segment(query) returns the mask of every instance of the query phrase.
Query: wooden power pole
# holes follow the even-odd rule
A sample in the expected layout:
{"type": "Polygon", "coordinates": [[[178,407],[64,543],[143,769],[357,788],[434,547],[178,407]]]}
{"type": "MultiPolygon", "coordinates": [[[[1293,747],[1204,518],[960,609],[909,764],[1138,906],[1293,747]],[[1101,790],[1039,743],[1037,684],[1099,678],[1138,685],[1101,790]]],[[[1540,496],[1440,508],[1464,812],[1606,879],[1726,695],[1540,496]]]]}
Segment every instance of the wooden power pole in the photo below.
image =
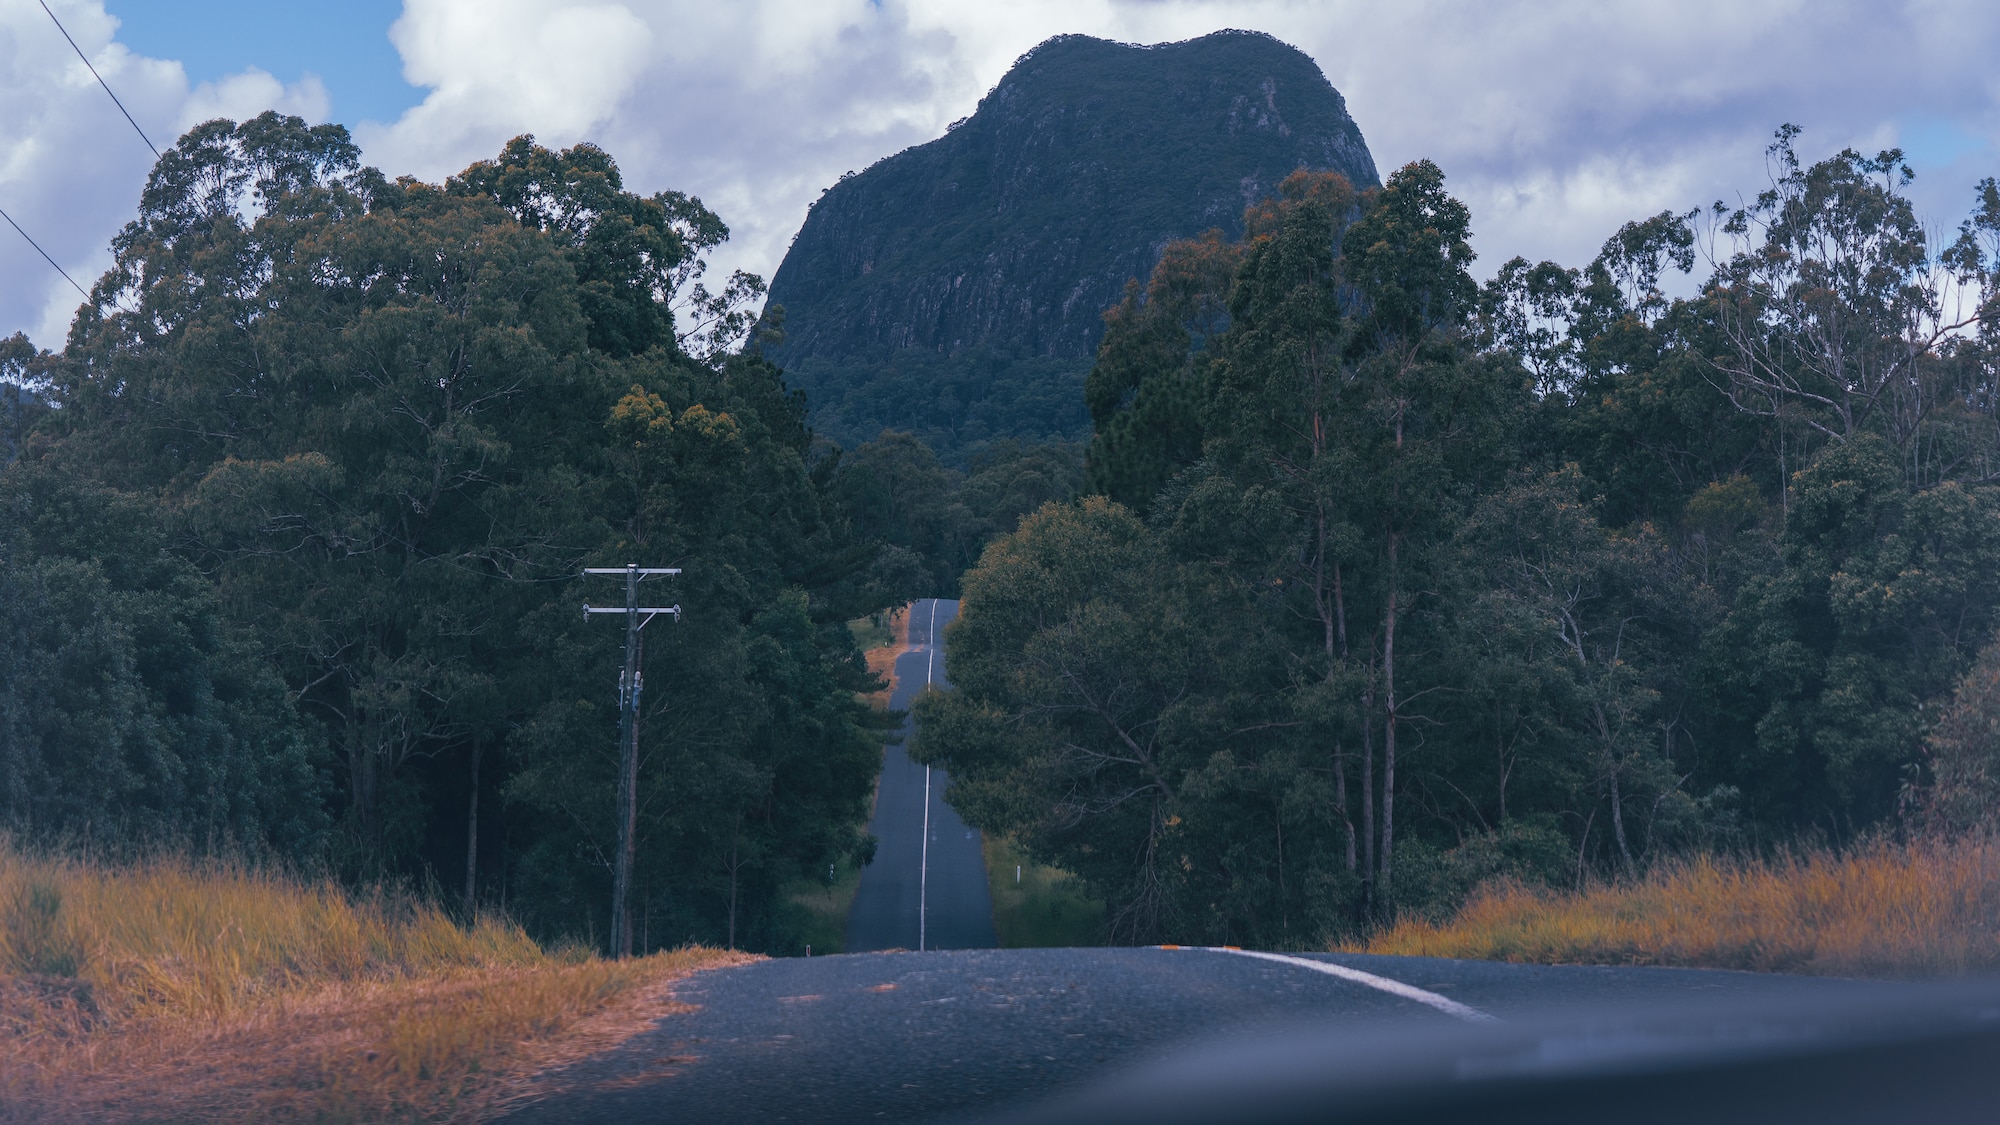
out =
{"type": "Polygon", "coordinates": [[[626,605],[622,608],[583,606],[586,619],[592,614],[622,613],[627,617],[624,666],[620,681],[620,754],[616,812],[618,831],[614,863],[611,922],[611,950],[613,957],[624,958],[632,954],[632,922],[629,907],[636,827],[637,751],[638,723],[642,678],[640,666],[641,630],[656,615],[669,614],[679,621],[681,607],[641,607],[638,603],[638,583],[646,577],[659,575],[672,576],[682,573],[676,568],[643,568],[631,563],[622,568],[587,568],[584,574],[623,575],[626,579],[626,605]]]}

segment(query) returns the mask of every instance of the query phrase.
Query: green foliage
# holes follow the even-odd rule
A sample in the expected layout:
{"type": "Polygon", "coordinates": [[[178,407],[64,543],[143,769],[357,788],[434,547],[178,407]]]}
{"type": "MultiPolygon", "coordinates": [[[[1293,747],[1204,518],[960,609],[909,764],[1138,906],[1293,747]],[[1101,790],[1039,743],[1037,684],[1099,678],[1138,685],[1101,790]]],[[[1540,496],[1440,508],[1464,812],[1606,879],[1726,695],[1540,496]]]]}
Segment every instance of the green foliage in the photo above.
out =
{"type": "Polygon", "coordinates": [[[1982,827],[1991,794],[1991,668],[1973,658],[2000,625],[2000,500],[1988,468],[2000,445],[1991,395],[1996,189],[1945,251],[1909,222],[1899,158],[1844,153],[1807,168],[1784,132],[1776,148],[1781,182],[1751,207],[1710,217],[1738,247],[1694,300],[1665,297],[1665,272],[1692,269],[1700,215],[1664,213],[1622,227],[1585,270],[1513,260],[1483,289],[1470,281],[1469,216],[1422,161],[1357,197],[1338,178],[1301,174],[1245,216],[1243,240],[1175,244],[1113,314],[1085,395],[1094,420],[1089,484],[1111,496],[1044,510],[990,546],[966,581],[952,640],[956,694],[922,702],[920,754],[953,769],[953,800],[972,823],[1014,838],[1027,856],[1074,871],[1107,904],[1113,937],[1281,945],[1367,926],[1397,912],[1441,918],[1489,880],[1567,887],[1589,877],[1630,878],[1685,849],[1781,846],[1803,838],[1846,842],[1894,824],[1899,806],[1939,831],[1982,827]],[[1978,316],[1956,325],[1943,315],[1955,291],[1978,316]]]}
{"type": "Polygon", "coordinates": [[[886,544],[872,564],[870,578],[892,598],[904,601],[931,596],[950,596],[967,552],[963,536],[973,531],[971,515],[958,495],[964,476],[941,465],[932,450],[908,433],[885,431],[877,439],[862,444],[840,458],[835,490],[860,535],[886,544]]]}
{"type": "Polygon", "coordinates": [[[754,317],[745,306],[764,295],[762,279],[737,271],[719,294],[710,294],[701,278],[706,266],[699,256],[728,239],[728,227],[696,198],[669,190],[644,199],[623,190],[622,177],[609,154],[589,143],[556,153],[534,144],[530,135],[510,140],[496,160],[476,163],[446,183],[448,193],[493,199],[526,227],[547,233],[575,270],[575,296],[589,324],[590,346],[604,354],[622,359],[656,347],[677,348],[710,363],[747,335],[754,317]]]}
{"type": "Polygon", "coordinates": [[[1917,824],[1928,831],[1949,834],[1992,830],[2000,820],[2000,645],[1988,645],[1957,685],[1926,735],[1923,771],[1915,786],[1907,786],[1902,796],[1915,805],[1917,824]]]}
{"type": "Polygon", "coordinates": [[[653,947],[701,940],[789,950],[802,923],[780,888],[856,855],[884,726],[855,697],[872,684],[845,621],[888,605],[865,571],[878,545],[853,536],[828,473],[814,473],[803,403],[761,359],[721,354],[747,328],[745,279],[709,295],[698,256],[728,233],[695,199],[625,193],[609,156],[589,146],[553,153],[524,138],[440,188],[363,169],[343,129],[269,115],[196,127],[164,157],[61,357],[4,356],[9,378],[37,380],[54,403],[7,472],[0,616],[14,642],[3,653],[5,809],[10,825],[34,835],[275,848],[359,876],[441,881],[498,899],[550,936],[603,934],[611,845],[618,637],[576,607],[617,596],[581,568],[636,560],[686,571],[661,598],[687,611],[648,630],[636,911],[653,947]]]}
{"type": "Polygon", "coordinates": [[[964,503],[978,523],[982,540],[1012,532],[1023,518],[1049,502],[1072,500],[1081,490],[1084,468],[1080,446],[1062,442],[1033,443],[1001,442],[974,459],[960,492],[964,503]]]}
{"type": "MultiPolygon", "coordinates": [[[[364,169],[345,131],[270,114],[197,126],[163,156],[60,356],[0,341],[0,821],[28,838],[278,855],[378,878],[466,880],[551,935],[602,934],[614,842],[616,637],[576,609],[618,594],[582,567],[640,561],[684,569],[657,597],[686,611],[646,630],[634,912],[643,945],[705,940],[786,952],[831,945],[815,888],[869,856],[861,825],[888,720],[857,699],[875,687],[849,623],[918,596],[963,596],[950,636],[956,691],[920,699],[914,756],[950,767],[954,805],[1030,864],[1072,874],[1002,901],[1029,930],[1087,923],[1112,940],[1310,946],[1403,913],[1437,917],[1489,880],[1564,886],[1592,875],[1628,878],[1682,849],[1851,840],[1895,821],[1948,832],[1988,825],[2000,575],[2000,420],[1993,395],[2000,190],[1987,183],[1956,242],[1937,248],[1912,221],[1897,153],[1800,163],[1781,131],[1776,185],[1749,206],[1627,223],[1585,269],[1511,261],[1483,288],[1471,280],[1470,216],[1427,161],[1362,191],[1335,173],[1292,173],[1230,233],[1127,247],[1155,267],[1109,316],[1094,368],[1040,345],[891,348],[802,363],[845,453],[808,427],[807,402],[761,354],[729,354],[760,283],[742,275],[710,294],[701,259],[728,231],[697,199],[626,193],[608,154],[517,142],[440,187],[364,169]],[[1701,224],[1733,248],[1694,299],[1668,299],[1665,271],[1691,269],[1701,224]]],[[[976,224],[874,263],[932,269],[996,232],[976,224]]],[[[0,905],[52,918],[60,902],[0,905]]]]}
{"type": "Polygon", "coordinates": [[[47,353],[38,355],[24,333],[17,333],[0,341],[0,467],[18,458],[25,438],[47,406],[33,388],[38,370],[46,366],[47,353]]]}
{"type": "Polygon", "coordinates": [[[1571,887],[1578,873],[1576,852],[1556,816],[1544,813],[1507,821],[1498,828],[1470,835],[1455,846],[1444,847],[1420,837],[1406,843],[1398,859],[1399,877],[1395,893],[1398,914],[1440,923],[1451,918],[1472,894],[1482,886],[1499,881],[1538,887],[1571,887]]]}
{"type": "Polygon", "coordinates": [[[1002,443],[1078,442],[1089,434],[1089,422],[1080,400],[1088,360],[1019,354],[997,346],[946,353],[924,349],[906,349],[832,358],[783,357],[788,381],[808,396],[815,432],[849,449],[886,431],[910,432],[947,463],[961,469],[1002,443]]]}
{"type": "Polygon", "coordinates": [[[1748,580],[1728,618],[1704,640],[1704,672],[1718,708],[1741,734],[1718,748],[1728,755],[1709,764],[1714,776],[1744,789],[1760,819],[1796,827],[1876,822],[1891,812],[1897,779],[1917,755],[1924,703],[1946,695],[1971,663],[1978,642],[1992,635],[2000,585],[2000,491],[1951,482],[1908,493],[1888,442],[1866,435],[1828,448],[1795,478],[1792,513],[1779,540],[1782,568],[1748,580]]]}
{"type": "Polygon", "coordinates": [[[303,859],[315,853],[328,829],[323,752],[314,731],[301,722],[263,652],[245,630],[223,618],[213,591],[193,567],[170,553],[157,511],[136,499],[69,480],[31,460],[0,472],[0,758],[0,823],[25,838],[86,838],[108,848],[166,843],[203,851],[238,850],[303,859]]]}
{"type": "Polygon", "coordinates": [[[976,562],[986,542],[1012,530],[1023,516],[1052,500],[1069,500],[1077,494],[1082,479],[1077,447],[1060,441],[1027,445],[1012,441],[998,442],[974,459],[969,474],[944,467],[930,448],[907,432],[887,431],[828,462],[832,497],[839,503],[855,536],[881,545],[865,574],[865,586],[873,600],[900,605],[923,597],[957,597],[960,574],[976,562]]]}
{"type": "Polygon", "coordinates": [[[1103,944],[1105,904],[1090,897],[1076,878],[1063,871],[1033,863],[1003,839],[988,837],[983,846],[997,936],[1002,948],[1073,948],[1103,944]]]}
{"type": "Polygon", "coordinates": [[[1468,269],[1474,256],[1467,241],[1470,233],[1470,211],[1444,191],[1444,172],[1426,159],[1399,169],[1361,217],[1340,237],[1344,274],[1362,299],[1361,332],[1376,342],[1392,339],[1409,344],[1440,328],[1458,326],[1468,312],[1476,293],[1468,269]]]}
{"type": "Polygon", "coordinates": [[[1234,664],[1215,646],[1221,638],[1201,625],[1202,594],[1182,583],[1151,533],[1132,513],[1097,497],[1076,506],[1049,504],[992,546],[965,579],[964,608],[949,630],[956,690],[920,699],[914,758],[941,761],[952,770],[951,801],[974,824],[1013,835],[1027,856],[1078,874],[1113,906],[1109,927],[1114,940],[1147,940],[1175,930],[1187,905],[1178,889],[1190,879],[1228,872],[1194,871],[1179,849],[1205,825],[1189,825],[1181,814],[1183,777],[1210,757],[1213,716],[1176,705],[1201,699],[1226,683],[1234,664]]]}
{"type": "Polygon", "coordinates": [[[1202,376],[1207,346],[1227,324],[1227,295],[1242,252],[1214,229],[1198,239],[1170,243],[1163,251],[1141,302],[1137,282],[1128,285],[1123,302],[1106,313],[1106,333],[1084,391],[1095,431],[1088,457],[1090,487],[1142,513],[1173,476],[1200,458],[1204,396],[1202,376]]]}
{"type": "Polygon", "coordinates": [[[832,865],[832,878],[823,870],[793,881],[783,889],[783,901],[793,917],[780,926],[799,946],[798,953],[812,956],[836,954],[844,951],[847,916],[858,891],[863,866],[858,860],[832,865]]]}

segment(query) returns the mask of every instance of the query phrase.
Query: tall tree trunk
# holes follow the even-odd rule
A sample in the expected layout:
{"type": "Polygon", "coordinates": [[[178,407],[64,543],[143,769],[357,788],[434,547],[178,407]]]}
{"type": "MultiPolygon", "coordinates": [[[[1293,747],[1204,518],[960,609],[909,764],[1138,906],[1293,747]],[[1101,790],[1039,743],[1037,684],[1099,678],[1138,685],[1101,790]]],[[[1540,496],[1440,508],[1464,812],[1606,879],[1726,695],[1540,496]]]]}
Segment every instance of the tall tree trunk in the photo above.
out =
{"type": "Polygon", "coordinates": [[[736,948],[736,933],[738,898],[741,813],[736,817],[735,828],[732,835],[732,849],[731,853],[727,948],[732,950],[736,948]]]}
{"type": "Polygon", "coordinates": [[[378,842],[376,815],[376,799],[378,752],[372,724],[356,716],[347,722],[347,734],[350,781],[350,803],[349,816],[357,834],[366,847],[372,850],[378,842]]]}
{"type": "Polygon", "coordinates": [[[466,911],[470,914],[476,907],[476,882],[478,839],[478,814],[481,759],[484,747],[476,740],[472,748],[470,764],[465,880],[464,899],[466,911]]]}
{"type": "MultiPolygon", "coordinates": [[[[1328,681],[1332,680],[1339,662],[1344,662],[1347,656],[1347,645],[1341,571],[1336,563],[1332,569],[1332,614],[1325,613],[1326,602],[1323,591],[1316,591],[1316,601],[1322,608],[1328,681]]],[[[1337,810],[1346,835],[1346,867],[1351,873],[1357,869],[1355,829],[1349,805],[1345,758],[1342,739],[1335,737],[1334,764],[1337,810]]],[[[1318,516],[1319,560],[1316,570],[1316,582],[1325,572],[1325,538],[1326,518],[1323,509],[1318,516]]]]}
{"type": "Polygon", "coordinates": [[[1597,809],[1593,808],[1586,822],[1585,828],[1580,839],[1574,889],[1579,892],[1583,889],[1585,869],[1585,857],[1597,809]]]}
{"type": "Polygon", "coordinates": [[[1274,822],[1276,843],[1277,875],[1281,921],[1281,933],[1289,937],[1289,910],[1284,868],[1284,849],[1281,798],[1279,802],[1274,803],[1274,822]]]}
{"type": "Polygon", "coordinates": [[[1357,872],[1357,835],[1350,811],[1345,756],[1342,742],[1336,738],[1334,757],[1337,809],[1345,834],[1345,868],[1351,873],[1357,872]]]}
{"type": "Polygon", "coordinates": [[[1623,822],[1620,777],[1622,771],[1607,718],[1600,703],[1592,708],[1608,765],[1613,834],[1627,877],[1636,877],[1636,867],[1628,845],[1623,822]]]}
{"type": "Polygon", "coordinates": [[[1627,876],[1636,878],[1636,866],[1628,845],[1623,823],[1620,778],[1621,770],[1614,764],[1610,774],[1610,798],[1614,835],[1627,876]]]}
{"type": "Polygon", "coordinates": [[[1377,868],[1376,799],[1374,781],[1374,748],[1373,741],[1374,695],[1373,678],[1371,673],[1368,687],[1364,690],[1362,702],[1363,734],[1363,747],[1361,768],[1363,865],[1362,871],[1363,907],[1372,915],[1375,905],[1375,879],[1377,868]]]}
{"type": "Polygon", "coordinates": [[[1388,909],[1392,893],[1395,779],[1398,724],[1398,707],[1395,677],[1395,640],[1399,609],[1400,580],[1399,565],[1400,530],[1397,524],[1400,512],[1400,470],[1404,441],[1404,414],[1407,403],[1399,398],[1394,411],[1394,439],[1395,461],[1391,469],[1389,523],[1386,529],[1386,594],[1384,606],[1383,661],[1384,743],[1382,794],[1381,839],[1377,889],[1382,908],[1388,909]]]}
{"type": "Polygon", "coordinates": [[[1378,890],[1386,907],[1392,890],[1393,827],[1398,716],[1395,680],[1395,636],[1398,617],[1397,559],[1398,537],[1392,532],[1388,539],[1389,583],[1385,605],[1383,659],[1384,721],[1384,750],[1382,796],[1381,839],[1378,890]]]}

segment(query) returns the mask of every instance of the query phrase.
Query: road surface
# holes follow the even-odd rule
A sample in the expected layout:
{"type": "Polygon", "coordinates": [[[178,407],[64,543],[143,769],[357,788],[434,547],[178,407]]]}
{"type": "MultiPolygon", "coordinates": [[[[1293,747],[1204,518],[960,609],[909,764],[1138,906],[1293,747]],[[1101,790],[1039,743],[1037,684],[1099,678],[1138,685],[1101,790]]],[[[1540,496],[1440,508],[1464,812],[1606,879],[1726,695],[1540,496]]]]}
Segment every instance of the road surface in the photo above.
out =
{"type": "MultiPolygon", "coordinates": [[[[1973,982],[1922,993],[1906,985],[1696,970],[1521,965],[1429,959],[1174,948],[996,950],[980,841],[944,803],[942,771],[926,772],[890,746],[872,830],[881,841],[850,914],[845,956],[772,960],[696,974],[675,989],[682,1009],[621,1046],[536,1080],[535,1093],[505,1120],[521,1123],[993,1121],[997,1125],[1258,1122],[1617,1122],[1622,1125],[1693,1121],[1734,1123],[1994,1120],[2000,1085],[2000,982],[1973,982]]],[[[935,639],[957,604],[927,600],[912,607],[911,650],[897,661],[896,708],[943,677],[935,639]]]]}
{"type": "MultiPolygon", "coordinates": [[[[874,860],[864,871],[847,922],[844,947],[848,952],[990,948],[997,944],[980,837],[945,802],[946,773],[911,763],[900,741],[887,747],[874,814],[868,829],[879,840],[874,860]]],[[[957,614],[957,601],[929,599],[915,602],[910,609],[909,648],[896,662],[896,681],[889,705],[904,710],[929,687],[947,687],[943,655],[943,629],[957,614]]]]}
{"type": "MultiPolygon", "coordinates": [[[[1284,1075],[1266,1081],[1257,1068],[1291,1066],[1316,1081],[1379,1082],[1428,1066],[1425,1089],[1481,1076],[1480,1067],[1553,1068],[1646,1052],[1681,1057],[1718,1041],[1733,1052],[1784,1038],[1740,1013],[1894,996],[1900,985],[1676,969],[1559,967],[1344,955],[1300,955],[1275,962],[1224,950],[1121,948],[1065,950],[976,950],[780,959],[694,975],[675,994],[695,1010],[662,1017],[653,1029],[617,1049],[543,1080],[549,1096],[515,1113],[515,1122],[833,1122],[971,1120],[1077,1121],[1132,1120],[1236,1120],[1263,1093],[1283,1088],[1284,1075]],[[1204,1109],[1199,1092],[1234,1075],[1255,1077],[1255,1091],[1204,1109]],[[1617,1025],[1657,1010],[1698,1013],[1702,1027],[1617,1025]]],[[[1894,1080],[1843,1064],[1841,1069],[1893,1090],[1894,1080]]],[[[1620,1120],[1655,1120],[1641,1104],[1620,1120]]],[[[1763,1108],[1761,1120],[1794,1120],[1763,1108]]],[[[1700,1084],[1679,1083],[1670,1089],[1686,1095],[1700,1084]]],[[[2000,1009],[1991,987],[1983,1011],[2000,1009]]]]}

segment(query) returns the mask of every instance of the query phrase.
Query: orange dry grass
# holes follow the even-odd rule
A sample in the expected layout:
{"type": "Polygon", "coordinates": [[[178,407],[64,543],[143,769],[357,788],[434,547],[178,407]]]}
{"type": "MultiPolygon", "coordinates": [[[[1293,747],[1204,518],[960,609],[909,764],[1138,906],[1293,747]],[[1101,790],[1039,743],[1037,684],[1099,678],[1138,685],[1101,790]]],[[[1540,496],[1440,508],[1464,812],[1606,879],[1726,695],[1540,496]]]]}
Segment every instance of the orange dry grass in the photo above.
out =
{"type": "Polygon", "coordinates": [[[573,950],[550,955],[509,922],[491,917],[462,928],[431,905],[389,895],[364,899],[239,866],[164,859],[120,868],[22,855],[0,843],[0,1120],[453,1120],[478,1111],[520,1070],[550,1056],[567,1028],[686,972],[739,958],[700,948],[615,964],[573,950]]]}
{"type": "Polygon", "coordinates": [[[876,708],[887,708],[889,699],[895,685],[895,663],[898,657],[909,650],[909,617],[906,607],[892,611],[891,621],[892,643],[867,650],[864,655],[869,672],[882,679],[885,685],[882,689],[865,697],[876,708]]]}
{"type": "Polygon", "coordinates": [[[1879,844],[1843,856],[1817,851],[1772,861],[1735,861],[1706,858],[1664,866],[1636,883],[1603,886],[1573,894],[1500,884],[1476,896],[1448,923],[1403,922],[1357,948],[1366,952],[1529,962],[1673,965],[1837,975],[1924,976],[2000,969],[2000,846],[1988,838],[1903,845],[1879,844]]]}

